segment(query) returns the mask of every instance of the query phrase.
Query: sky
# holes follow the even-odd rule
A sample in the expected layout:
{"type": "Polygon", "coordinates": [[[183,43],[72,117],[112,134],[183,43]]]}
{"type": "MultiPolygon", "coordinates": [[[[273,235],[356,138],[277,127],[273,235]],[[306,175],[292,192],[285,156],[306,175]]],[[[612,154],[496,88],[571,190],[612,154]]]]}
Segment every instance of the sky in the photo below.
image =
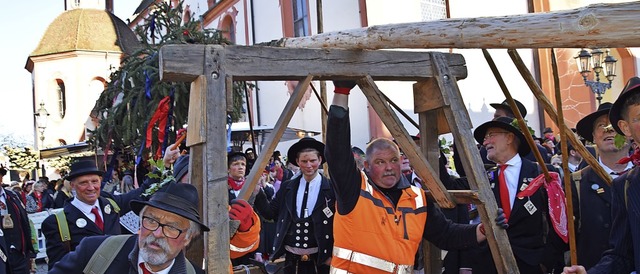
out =
{"type": "MultiPolygon", "coordinates": [[[[31,74],[24,68],[29,55],[37,46],[50,23],[64,11],[64,0],[23,0],[19,1],[7,1],[3,5],[4,12],[0,18],[0,32],[4,36],[0,45],[1,52],[0,57],[0,82],[2,86],[0,90],[0,139],[12,138],[23,140],[32,145],[34,140],[33,134],[34,128],[34,120],[32,102],[32,91],[31,74]]],[[[137,0],[114,0],[114,14],[126,22],[126,18],[131,16],[141,1],[137,0]]]]}

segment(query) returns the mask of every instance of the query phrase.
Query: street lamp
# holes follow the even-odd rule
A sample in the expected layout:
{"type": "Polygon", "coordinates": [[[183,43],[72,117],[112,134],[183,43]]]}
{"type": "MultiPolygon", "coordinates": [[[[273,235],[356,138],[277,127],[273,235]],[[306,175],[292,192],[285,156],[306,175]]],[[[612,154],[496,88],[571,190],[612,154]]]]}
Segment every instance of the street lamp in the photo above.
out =
{"type": "Polygon", "coordinates": [[[44,102],[40,102],[40,108],[34,114],[34,115],[36,119],[36,125],[40,133],[40,137],[41,145],[43,145],[44,138],[44,132],[47,126],[48,116],[50,115],[44,106],[44,102]]]}
{"type": "Polygon", "coordinates": [[[611,55],[608,49],[606,51],[606,55],[603,59],[604,52],[600,49],[596,48],[589,52],[583,48],[575,58],[579,69],[585,83],[596,96],[599,105],[601,102],[602,96],[606,91],[606,90],[611,88],[611,84],[616,75],[615,74],[616,64],[617,60],[611,55]],[[591,66],[595,75],[595,81],[587,80],[588,77],[591,71],[591,66]],[[600,82],[600,76],[603,73],[609,83],[600,82]],[[602,67],[604,62],[604,68],[602,67]]]}

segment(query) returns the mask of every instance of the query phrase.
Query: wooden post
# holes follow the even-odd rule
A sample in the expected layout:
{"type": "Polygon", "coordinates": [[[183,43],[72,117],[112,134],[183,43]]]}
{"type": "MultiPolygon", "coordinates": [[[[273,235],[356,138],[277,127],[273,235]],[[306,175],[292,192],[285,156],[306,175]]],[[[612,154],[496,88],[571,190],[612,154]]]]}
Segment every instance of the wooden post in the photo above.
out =
{"type": "Polygon", "coordinates": [[[432,48],[598,48],[640,47],[640,27],[637,23],[637,16],[640,12],[640,2],[635,2],[608,4],[595,4],[570,10],[540,13],[530,13],[518,15],[471,18],[459,18],[420,22],[380,25],[357,29],[325,33],[311,36],[279,39],[270,44],[275,46],[299,48],[343,48],[347,49],[432,48]]]}
{"type": "MultiPolygon", "coordinates": [[[[577,254],[575,232],[575,223],[573,220],[573,201],[570,171],[568,165],[568,144],[565,131],[560,131],[560,139],[562,154],[562,164],[564,176],[564,185],[566,205],[566,213],[568,225],[568,236],[570,251],[571,265],[575,265],[578,264],[577,259],[577,254]]],[[[558,74],[557,62],[554,49],[551,49],[551,58],[554,81],[554,85],[556,101],[556,108],[558,115],[557,123],[565,126],[562,105],[562,99],[560,91],[559,72],[558,74]]]]}

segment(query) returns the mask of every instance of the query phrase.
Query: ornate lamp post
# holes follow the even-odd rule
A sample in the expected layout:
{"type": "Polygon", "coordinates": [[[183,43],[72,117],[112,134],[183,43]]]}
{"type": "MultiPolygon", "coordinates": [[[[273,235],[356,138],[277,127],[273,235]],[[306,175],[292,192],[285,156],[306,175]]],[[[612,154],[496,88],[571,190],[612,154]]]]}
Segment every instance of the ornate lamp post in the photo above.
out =
{"type": "Polygon", "coordinates": [[[611,88],[611,84],[616,75],[615,74],[616,64],[617,60],[612,56],[610,54],[608,48],[606,51],[606,56],[604,56],[605,53],[600,49],[596,48],[589,52],[583,48],[575,58],[579,69],[585,83],[595,95],[599,105],[601,102],[602,96],[606,91],[606,90],[611,88]],[[591,71],[591,66],[595,75],[595,80],[589,80],[587,79],[591,71]],[[608,82],[600,82],[600,78],[601,74],[607,78],[608,82]]]}
{"type": "Polygon", "coordinates": [[[36,119],[36,127],[38,128],[40,135],[41,146],[43,146],[43,142],[45,138],[44,136],[44,132],[47,126],[48,116],[50,115],[44,106],[44,102],[40,102],[40,108],[34,114],[34,115],[36,119]]]}

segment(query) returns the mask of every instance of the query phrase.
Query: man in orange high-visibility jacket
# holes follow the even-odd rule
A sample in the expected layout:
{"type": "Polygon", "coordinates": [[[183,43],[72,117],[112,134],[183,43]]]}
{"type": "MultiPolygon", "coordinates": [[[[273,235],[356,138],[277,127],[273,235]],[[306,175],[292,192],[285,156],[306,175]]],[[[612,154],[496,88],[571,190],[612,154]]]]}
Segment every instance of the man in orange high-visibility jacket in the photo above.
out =
{"type": "Polygon", "coordinates": [[[399,149],[391,140],[383,138],[373,140],[367,147],[364,173],[357,169],[351,150],[350,140],[350,125],[348,107],[348,93],[355,83],[335,81],[336,88],[329,114],[325,153],[337,200],[337,213],[334,220],[334,246],[331,264],[331,273],[412,273],[414,258],[423,237],[443,249],[462,249],[474,246],[486,239],[482,233],[479,225],[456,224],[446,219],[442,213],[427,197],[423,190],[410,184],[402,174],[399,149]]]}

